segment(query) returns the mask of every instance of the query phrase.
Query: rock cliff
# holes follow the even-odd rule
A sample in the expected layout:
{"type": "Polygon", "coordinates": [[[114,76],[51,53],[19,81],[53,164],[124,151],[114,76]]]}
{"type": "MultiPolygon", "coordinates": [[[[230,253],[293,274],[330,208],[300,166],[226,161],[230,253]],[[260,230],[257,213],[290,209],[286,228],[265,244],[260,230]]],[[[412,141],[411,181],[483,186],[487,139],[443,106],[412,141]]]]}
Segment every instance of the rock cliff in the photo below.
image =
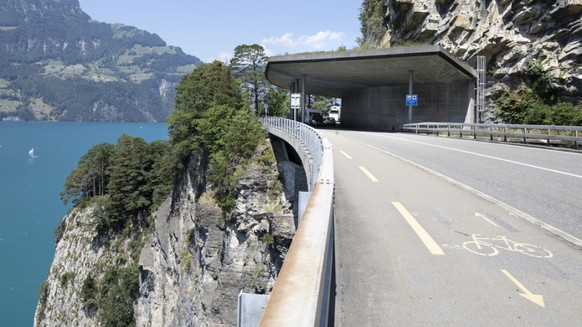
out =
{"type": "Polygon", "coordinates": [[[545,1],[523,0],[386,0],[387,10],[384,19],[384,24],[387,30],[383,38],[377,42],[382,47],[386,47],[414,43],[425,43],[441,45],[451,53],[475,66],[477,56],[481,55],[486,56],[488,85],[488,97],[494,96],[499,87],[499,82],[513,87],[523,81],[528,62],[538,62],[565,86],[564,99],[574,102],[580,99],[582,92],[582,0],[563,0],[545,1]]]}
{"type": "Polygon", "coordinates": [[[216,203],[205,178],[202,157],[194,157],[170,196],[149,220],[149,228],[132,227],[113,237],[99,234],[91,225],[93,207],[74,210],[63,219],[62,236],[58,242],[54,260],[49,272],[49,279],[41,286],[41,296],[35,317],[35,326],[101,326],[106,316],[103,297],[103,288],[112,289],[112,276],[124,276],[120,269],[135,269],[136,299],[129,302],[137,326],[236,326],[237,298],[240,291],[263,294],[270,292],[295,231],[294,220],[290,204],[286,199],[279,179],[272,148],[266,143],[258,147],[249,167],[238,183],[236,205],[231,215],[223,212],[216,203]]]}

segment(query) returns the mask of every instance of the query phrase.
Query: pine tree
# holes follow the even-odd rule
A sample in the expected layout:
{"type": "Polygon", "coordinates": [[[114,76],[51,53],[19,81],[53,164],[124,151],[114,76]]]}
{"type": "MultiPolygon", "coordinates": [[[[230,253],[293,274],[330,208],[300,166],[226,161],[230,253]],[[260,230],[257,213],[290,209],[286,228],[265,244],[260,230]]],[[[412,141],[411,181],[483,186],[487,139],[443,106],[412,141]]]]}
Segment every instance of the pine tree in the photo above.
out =
{"type": "Polygon", "coordinates": [[[234,51],[234,56],[230,63],[231,68],[235,77],[241,84],[244,94],[247,94],[251,100],[253,110],[259,115],[260,110],[259,102],[267,91],[268,83],[265,76],[265,70],[267,58],[263,46],[256,44],[248,45],[244,44],[236,47],[234,51]]]}

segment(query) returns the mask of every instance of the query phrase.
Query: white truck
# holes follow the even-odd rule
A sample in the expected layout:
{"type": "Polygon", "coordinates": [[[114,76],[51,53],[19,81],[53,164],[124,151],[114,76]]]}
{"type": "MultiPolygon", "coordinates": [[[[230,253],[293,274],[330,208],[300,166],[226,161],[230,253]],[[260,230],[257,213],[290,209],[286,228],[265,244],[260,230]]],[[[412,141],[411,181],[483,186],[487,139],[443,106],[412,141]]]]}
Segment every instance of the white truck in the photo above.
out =
{"type": "Polygon", "coordinates": [[[331,107],[330,108],[328,114],[329,119],[335,121],[335,124],[339,124],[340,123],[341,115],[341,107],[339,106],[333,106],[331,107]]]}

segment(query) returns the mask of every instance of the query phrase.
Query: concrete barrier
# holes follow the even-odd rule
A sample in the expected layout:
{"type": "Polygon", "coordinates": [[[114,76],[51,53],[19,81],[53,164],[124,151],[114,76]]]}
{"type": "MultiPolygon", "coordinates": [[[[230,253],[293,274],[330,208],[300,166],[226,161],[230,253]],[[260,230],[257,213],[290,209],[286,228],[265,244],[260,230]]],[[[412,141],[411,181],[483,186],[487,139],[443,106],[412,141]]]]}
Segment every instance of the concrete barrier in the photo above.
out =
{"type": "Polygon", "coordinates": [[[270,133],[284,140],[292,146],[301,157],[312,193],[281,270],[259,323],[259,326],[327,326],[334,317],[332,310],[335,293],[334,268],[334,237],[333,212],[334,190],[333,156],[331,146],[327,140],[322,138],[314,129],[304,124],[287,119],[270,117],[263,119],[263,123],[270,133]]]}

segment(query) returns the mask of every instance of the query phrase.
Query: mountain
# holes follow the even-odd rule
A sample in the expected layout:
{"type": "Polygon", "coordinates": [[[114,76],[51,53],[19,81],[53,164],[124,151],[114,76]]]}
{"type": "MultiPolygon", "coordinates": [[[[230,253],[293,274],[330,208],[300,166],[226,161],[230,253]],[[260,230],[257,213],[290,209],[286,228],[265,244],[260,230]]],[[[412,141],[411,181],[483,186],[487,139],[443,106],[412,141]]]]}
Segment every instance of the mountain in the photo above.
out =
{"type": "Polygon", "coordinates": [[[0,119],[80,121],[164,121],[174,106],[175,87],[183,75],[188,73],[202,63],[200,59],[184,53],[180,48],[167,45],[159,36],[126,25],[101,23],[93,20],[81,10],[78,0],[0,0],[0,119]]]}
{"type": "Polygon", "coordinates": [[[375,3],[370,7],[381,8],[375,13],[371,10],[362,14],[361,19],[368,32],[363,41],[376,46],[385,47],[413,44],[437,44],[442,46],[454,55],[475,66],[477,56],[486,56],[488,110],[486,120],[491,119],[494,105],[493,101],[498,95],[504,85],[514,88],[527,78],[529,64],[540,64],[553,78],[555,83],[563,85],[562,100],[575,103],[581,99],[582,87],[582,0],[557,0],[547,1],[525,0],[367,0],[364,3],[375,3]]]}

